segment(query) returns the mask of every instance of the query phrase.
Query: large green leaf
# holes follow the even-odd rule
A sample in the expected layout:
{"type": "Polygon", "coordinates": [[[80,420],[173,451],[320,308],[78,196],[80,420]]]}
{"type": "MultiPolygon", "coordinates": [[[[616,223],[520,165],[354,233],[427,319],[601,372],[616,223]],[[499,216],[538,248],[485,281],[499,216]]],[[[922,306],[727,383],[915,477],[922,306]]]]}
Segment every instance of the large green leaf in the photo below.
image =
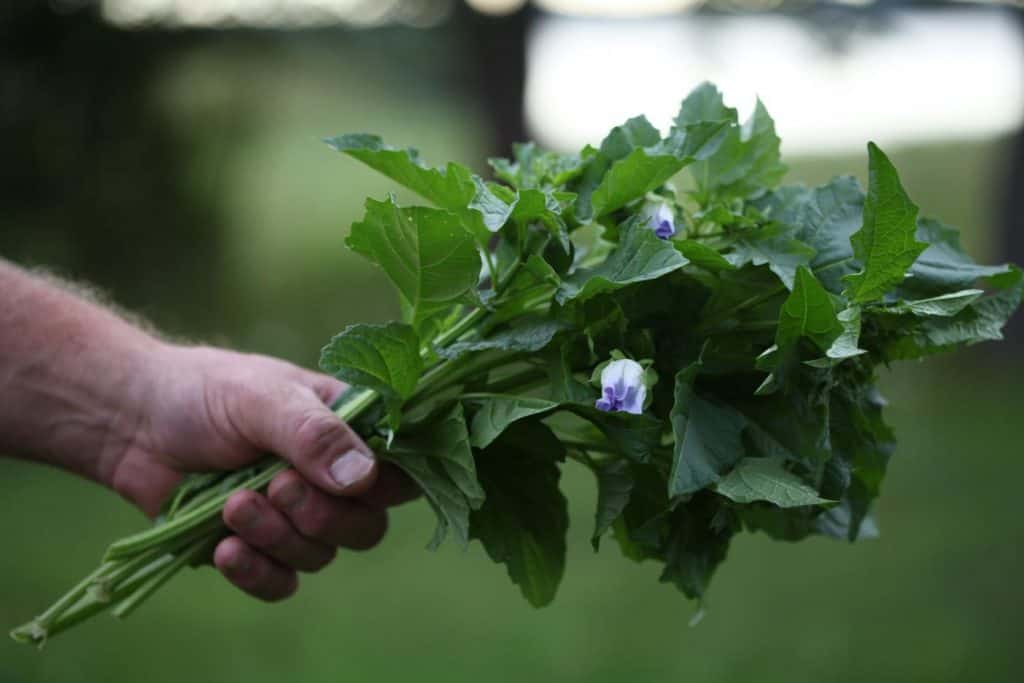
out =
{"type": "Polygon", "coordinates": [[[743,458],[732,471],[718,482],[715,487],[716,492],[737,503],[746,504],[758,501],[765,501],[783,508],[797,507],[827,503],[828,501],[820,497],[817,491],[791,472],[785,469],[782,461],[776,458],[743,458]]]}
{"type": "Polygon", "coordinates": [[[591,542],[595,551],[599,550],[600,539],[612,526],[619,519],[629,502],[635,481],[632,472],[630,464],[622,460],[614,460],[602,464],[595,469],[598,487],[597,505],[595,515],[595,527],[591,537],[591,542]]]}
{"type": "Polygon", "coordinates": [[[741,267],[747,264],[752,264],[756,266],[767,265],[770,270],[775,273],[787,288],[792,290],[798,267],[809,265],[816,254],[813,248],[788,234],[782,224],[772,224],[757,230],[744,232],[732,245],[732,251],[724,257],[735,267],[741,267]]]}
{"type": "Polygon", "coordinates": [[[355,158],[421,196],[438,207],[447,209],[457,215],[464,227],[482,241],[486,239],[485,219],[491,218],[484,211],[494,207],[483,207],[474,203],[480,180],[465,167],[450,161],[445,168],[431,168],[420,159],[418,151],[414,148],[398,149],[385,144],[379,136],[366,134],[348,134],[326,139],[327,144],[334,149],[355,158]]]}
{"type": "Polygon", "coordinates": [[[725,122],[701,122],[673,131],[669,137],[649,147],[636,147],[626,156],[612,163],[591,196],[592,217],[600,217],[633,201],[660,187],[683,168],[694,161],[705,159],[715,152],[722,139],[721,132],[725,126],[725,122]]]}
{"type": "Polygon", "coordinates": [[[565,455],[560,443],[542,423],[522,421],[507,431],[480,454],[478,460],[479,475],[488,496],[483,506],[471,514],[471,536],[481,541],[493,561],[504,563],[510,577],[519,587],[524,596],[535,607],[545,606],[553,599],[564,572],[568,523],[567,503],[558,486],[560,473],[557,462],[565,455]]]}
{"type": "Polygon", "coordinates": [[[918,295],[936,294],[971,288],[977,280],[1009,272],[1010,265],[990,266],[978,265],[965,253],[960,245],[958,231],[934,219],[928,218],[920,218],[917,223],[916,238],[928,245],[913,264],[903,285],[908,290],[918,295]]]}
{"type": "Polygon", "coordinates": [[[417,385],[423,368],[419,348],[419,339],[416,333],[410,326],[399,323],[390,323],[382,325],[352,325],[334,337],[321,351],[320,366],[324,371],[352,384],[374,390],[380,394],[388,408],[392,428],[397,428],[399,420],[401,403],[412,395],[417,385]]]}
{"type": "Polygon", "coordinates": [[[438,460],[448,475],[465,497],[471,508],[476,509],[484,502],[485,494],[478,481],[472,451],[470,447],[470,439],[461,404],[456,402],[450,409],[435,417],[425,424],[417,425],[415,431],[408,433],[399,433],[387,450],[393,455],[417,454],[438,460]]]}
{"type": "Polygon", "coordinates": [[[874,143],[869,143],[869,186],[863,212],[862,228],[850,238],[856,256],[863,264],[863,271],[846,276],[847,295],[853,303],[865,303],[879,300],[894,287],[902,282],[908,270],[928,244],[916,241],[918,208],[908,197],[890,160],[874,143]]]}
{"type": "Polygon", "coordinates": [[[471,172],[460,164],[449,163],[445,169],[432,168],[425,165],[420,158],[417,150],[410,148],[402,150],[386,145],[379,136],[367,134],[348,134],[326,139],[327,144],[334,149],[359,160],[386,176],[405,186],[439,207],[455,211],[463,209],[469,205],[476,192],[471,172]]]}
{"type": "MultiPolygon", "coordinates": [[[[759,99],[751,116],[741,127],[732,125],[712,155],[706,160],[691,165],[690,170],[696,184],[698,200],[706,204],[713,198],[725,199],[734,198],[744,199],[757,197],[775,186],[785,174],[786,166],[781,162],[780,141],[775,131],[774,122],[759,99]]],[[[716,108],[713,98],[701,102],[700,108],[713,113],[716,108]]],[[[681,115],[677,120],[684,120],[691,117],[681,115]]],[[[733,111],[723,108],[724,113],[733,111]]]]}
{"type": "Polygon", "coordinates": [[[479,278],[480,259],[472,236],[462,225],[458,217],[448,211],[421,207],[399,207],[392,196],[382,203],[368,198],[364,220],[353,225],[347,243],[350,248],[380,266],[396,286],[404,302],[411,311],[411,321],[416,328],[474,288],[479,278]]]}
{"type": "Polygon", "coordinates": [[[450,530],[453,534],[456,541],[463,549],[468,544],[470,523],[470,506],[464,494],[452,480],[439,460],[422,454],[410,452],[392,454],[385,452],[382,457],[398,466],[420,487],[437,518],[437,525],[433,536],[428,545],[429,550],[437,549],[450,530]]]}
{"type": "Polygon", "coordinates": [[[669,241],[659,239],[653,232],[638,226],[631,226],[622,231],[619,245],[601,264],[591,268],[579,269],[564,279],[556,295],[559,302],[582,301],[603,292],[616,290],[634,283],[655,279],[680,268],[689,262],[669,241]]]}
{"type": "Polygon", "coordinates": [[[725,558],[731,537],[739,529],[734,517],[723,509],[716,499],[708,496],[697,496],[694,500],[676,508],[664,523],[666,539],[659,551],[665,565],[659,580],[674,585],[689,598],[702,598],[705,594],[714,571],[725,558]]]}
{"type": "Polygon", "coordinates": [[[572,188],[577,194],[575,213],[580,220],[587,221],[613,211],[659,187],[686,165],[698,159],[705,159],[716,150],[721,142],[725,121],[702,121],[675,127],[667,138],[662,140],[658,131],[643,116],[630,119],[623,124],[612,129],[597,151],[588,147],[583,156],[588,157],[587,165],[582,175],[572,188]]]}
{"type": "Polygon", "coordinates": [[[470,432],[472,445],[477,448],[485,448],[501,435],[510,425],[525,418],[550,412],[559,406],[558,402],[532,397],[496,394],[473,397],[472,402],[480,405],[472,420],[470,432]]]}
{"type": "Polygon", "coordinates": [[[859,263],[855,260],[850,238],[863,224],[864,194],[855,178],[842,175],[819,187],[810,190],[802,186],[782,187],[758,200],[755,204],[766,218],[790,226],[793,236],[814,250],[814,254],[809,265],[826,289],[837,295],[843,290],[843,277],[858,271],[859,263]]]}
{"type": "Polygon", "coordinates": [[[675,378],[674,403],[669,417],[674,437],[673,461],[668,483],[669,496],[675,497],[693,493],[716,482],[746,454],[741,437],[747,422],[744,416],[728,405],[700,397],[694,391],[696,367],[692,366],[679,372],[675,378]]]}

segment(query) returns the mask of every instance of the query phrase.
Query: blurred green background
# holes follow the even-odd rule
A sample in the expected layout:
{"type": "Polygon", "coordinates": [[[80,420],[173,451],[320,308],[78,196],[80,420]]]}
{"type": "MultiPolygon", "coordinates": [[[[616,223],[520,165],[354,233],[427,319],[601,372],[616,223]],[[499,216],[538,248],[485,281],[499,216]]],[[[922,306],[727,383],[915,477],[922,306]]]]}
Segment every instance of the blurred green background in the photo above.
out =
{"type": "MultiPolygon", "coordinates": [[[[668,681],[1008,681],[1020,680],[1024,603],[1024,524],[1021,520],[1023,358],[1009,346],[973,348],[952,358],[894,369],[883,382],[900,442],[878,511],[882,538],[852,546],[818,538],[791,546],[749,534],[739,537],[713,584],[705,619],[689,628],[695,608],[669,586],[657,584],[657,567],[630,563],[610,543],[596,556],[588,542],[594,498],[591,476],[567,465],[564,476],[573,522],[566,579],[554,605],[535,612],[481,549],[423,551],[433,521],[426,505],[416,502],[394,512],[391,531],[379,549],[344,555],[285,604],[268,606],[243,597],[208,569],[185,573],[125,624],[101,618],[56,640],[40,653],[0,638],[0,683],[87,681],[476,681],[668,681]]],[[[0,180],[0,256],[95,283],[120,304],[150,319],[169,335],[273,354],[313,368],[323,341],[350,322],[384,320],[396,314],[395,300],[381,278],[342,247],[348,224],[360,217],[362,200],[394,190],[388,181],[325,148],[320,136],[366,129],[400,145],[416,144],[429,161],[457,160],[479,168],[508,136],[469,63],[478,57],[464,14],[430,29],[391,27],[359,30],[119,32],[94,17],[34,8],[5,16],[3,127],[7,155],[0,180]],[[26,16],[60,29],[53,45],[27,34],[26,16]]],[[[91,568],[107,542],[146,523],[140,514],[100,488],[56,471],[0,458],[0,628],[25,621],[91,568]]],[[[890,149],[911,196],[928,212],[964,228],[964,242],[980,260],[1004,258],[999,188],[1005,187],[1012,140],[1006,135],[964,142],[953,140],[890,149]]],[[[863,154],[789,158],[792,178],[812,182],[866,169],[863,154]]]]}

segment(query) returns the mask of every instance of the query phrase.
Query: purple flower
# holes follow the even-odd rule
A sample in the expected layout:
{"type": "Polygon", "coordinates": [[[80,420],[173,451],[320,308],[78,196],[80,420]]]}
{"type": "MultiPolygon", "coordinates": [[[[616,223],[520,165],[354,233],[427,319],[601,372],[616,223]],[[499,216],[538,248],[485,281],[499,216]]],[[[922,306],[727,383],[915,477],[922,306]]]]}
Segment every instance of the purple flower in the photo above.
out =
{"type": "Polygon", "coordinates": [[[641,365],[635,361],[628,359],[612,360],[601,372],[602,397],[596,401],[595,405],[598,410],[624,412],[641,415],[647,390],[644,380],[645,371],[641,365]]]}
{"type": "Polygon", "coordinates": [[[676,233],[674,212],[668,203],[660,201],[647,201],[643,207],[640,214],[644,224],[647,227],[653,230],[657,237],[664,239],[668,239],[676,233]]]}

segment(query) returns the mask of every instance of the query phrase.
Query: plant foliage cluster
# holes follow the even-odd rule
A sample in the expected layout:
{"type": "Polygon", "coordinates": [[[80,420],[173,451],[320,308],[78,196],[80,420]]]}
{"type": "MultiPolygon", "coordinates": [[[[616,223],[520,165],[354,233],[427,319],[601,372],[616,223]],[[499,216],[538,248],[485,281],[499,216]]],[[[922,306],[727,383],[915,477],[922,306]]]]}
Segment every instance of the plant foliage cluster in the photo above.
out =
{"type": "MultiPolygon", "coordinates": [[[[955,229],[920,214],[883,151],[869,143],[867,189],[851,177],[838,177],[821,187],[779,186],[785,171],[773,122],[761,103],[743,123],[714,86],[704,83],[686,97],[666,137],[641,116],[614,128],[598,146],[563,155],[520,144],[511,159],[492,159],[493,182],[453,162],[440,169],[425,165],[414,150],[389,147],[374,135],[344,135],[327,142],[423,197],[431,206],[400,206],[394,197],[367,200],[363,219],[352,226],[347,244],[384,271],[400,294],[402,321],[348,327],[323,348],[321,368],[353,385],[337,408],[380,453],[418,483],[438,518],[432,548],[449,535],[460,546],[478,539],[534,606],[551,602],[564,573],[569,514],[558,482],[563,466],[581,466],[593,471],[598,493],[591,534],[593,546],[614,544],[628,559],[660,563],[661,580],[700,600],[734,535],[745,529],[792,541],[818,534],[851,541],[878,533],[871,513],[895,445],[875,383],[878,367],[1001,337],[1001,328],[1020,302],[1024,281],[1018,267],[977,265],[962,251],[955,229]]],[[[191,479],[154,529],[115,543],[87,591],[15,633],[37,642],[72,620],[110,606],[124,614],[140,601],[139,592],[220,536],[219,509],[231,490],[262,487],[284,465],[271,460],[247,473],[191,479]]]]}

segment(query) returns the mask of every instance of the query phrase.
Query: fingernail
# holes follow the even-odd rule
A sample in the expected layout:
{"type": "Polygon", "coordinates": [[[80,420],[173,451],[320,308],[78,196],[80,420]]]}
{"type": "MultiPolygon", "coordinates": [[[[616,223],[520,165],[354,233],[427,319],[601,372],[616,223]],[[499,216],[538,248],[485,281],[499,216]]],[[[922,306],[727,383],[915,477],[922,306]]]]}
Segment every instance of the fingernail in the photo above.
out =
{"type": "Polygon", "coordinates": [[[246,502],[235,512],[235,524],[242,528],[248,529],[255,526],[259,517],[259,512],[256,505],[251,502],[246,502]]]}
{"type": "Polygon", "coordinates": [[[373,460],[358,450],[350,450],[335,460],[329,468],[331,477],[339,486],[346,488],[357,483],[367,476],[373,466],[373,460]]]}
{"type": "Polygon", "coordinates": [[[294,482],[286,485],[277,495],[277,501],[280,506],[286,509],[291,510],[297,508],[305,496],[305,488],[300,482],[294,482]]]}

